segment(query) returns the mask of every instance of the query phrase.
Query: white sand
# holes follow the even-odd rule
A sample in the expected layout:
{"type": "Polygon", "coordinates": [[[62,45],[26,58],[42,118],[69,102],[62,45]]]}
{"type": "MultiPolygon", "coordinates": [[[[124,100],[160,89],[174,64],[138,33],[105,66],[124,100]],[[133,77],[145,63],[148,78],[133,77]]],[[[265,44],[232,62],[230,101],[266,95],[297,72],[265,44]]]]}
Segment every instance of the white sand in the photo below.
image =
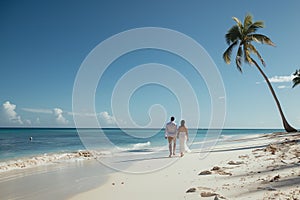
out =
{"type": "Polygon", "coordinates": [[[100,187],[87,192],[82,193],[71,198],[72,200],[83,199],[93,199],[114,200],[125,199],[138,200],[142,199],[145,200],[162,199],[166,200],[201,199],[286,199],[300,199],[300,156],[299,133],[294,136],[283,134],[273,134],[266,137],[249,137],[236,143],[230,143],[216,148],[204,158],[202,158],[205,153],[194,152],[187,154],[182,158],[178,157],[136,161],[127,171],[134,171],[142,167],[147,168],[153,168],[153,166],[157,166],[166,159],[178,160],[167,167],[154,172],[138,174],[120,172],[112,173],[106,183],[100,187]],[[281,142],[286,140],[297,140],[296,143],[279,144],[266,147],[261,146],[281,142]],[[198,175],[202,171],[207,171],[213,174],[205,175],[198,175]],[[217,170],[212,170],[213,166],[218,166],[217,170]],[[186,192],[190,189],[193,192],[186,192]]]}

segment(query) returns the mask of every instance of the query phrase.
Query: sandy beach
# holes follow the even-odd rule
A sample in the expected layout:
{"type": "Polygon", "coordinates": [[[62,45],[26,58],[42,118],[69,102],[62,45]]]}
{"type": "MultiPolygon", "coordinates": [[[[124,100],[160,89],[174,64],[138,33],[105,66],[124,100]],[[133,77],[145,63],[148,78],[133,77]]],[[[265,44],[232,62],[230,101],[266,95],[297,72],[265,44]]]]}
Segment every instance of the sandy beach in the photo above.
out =
{"type": "Polygon", "coordinates": [[[231,141],[217,146],[209,152],[194,150],[181,158],[177,154],[177,157],[135,161],[130,167],[129,171],[133,171],[141,167],[145,168],[157,165],[165,159],[174,159],[174,163],[159,170],[147,173],[135,173],[116,172],[110,175],[105,183],[101,186],[95,189],[76,195],[69,199],[75,200],[86,199],[104,199],[108,200],[127,199],[181,199],[261,199],[300,199],[300,150],[299,141],[300,137],[299,133],[274,133],[266,135],[258,135],[246,137],[237,141],[231,141]]]}
{"type": "Polygon", "coordinates": [[[46,1],[30,0],[0,0],[0,67],[0,200],[271,200],[300,200],[300,61],[299,56],[300,36],[300,0],[282,1],[253,0],[248,2],[235,0],[223,1],[196,0],[192,1],[110,1],[50,0],[46,1]]]}

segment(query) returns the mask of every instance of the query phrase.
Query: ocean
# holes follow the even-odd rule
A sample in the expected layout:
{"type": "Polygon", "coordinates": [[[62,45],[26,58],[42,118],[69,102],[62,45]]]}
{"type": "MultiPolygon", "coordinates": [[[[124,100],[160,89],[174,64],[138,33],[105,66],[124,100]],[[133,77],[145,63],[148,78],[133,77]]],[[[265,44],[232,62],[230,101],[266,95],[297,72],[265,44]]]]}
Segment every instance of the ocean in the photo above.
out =
{"type": "MultiPolygon", "coordinates": [[[[109,174],[116,172],[121,172],[138,174],[149,173],[156,171],[169,166],[178,160],[179,148],[177,145],[177,156],[173,159],[168,158],[169,155],[167,141],[164,137],[164,130],[160,129],[95,129],[49,128],[0,128],[0,199],[28,199],[32,200],[39,199],[66,199],[76,194],[96,188],[109,180],[109,174]],[[151,162],[154,160],[158,162],[151,162]]],[[[237,142],[240,137],[284,131],[279,129],[226,129],[222,130],[190,129],[188,145],[193,153],[197,153],[202,149],[206,149],[221,144],[232,144],[229,142],[237,142]]]]}
{"type": "MultiPolygon", "coordinates": [[[[159,153],[168,155],[167,142],[164,138],[164,129],[120,129],[116,128],[102,129],[85,129],[65,128],[0,128],[0,172],[7,171],[19,168],[24,168],[50,164],[61,162],[67,162],[87,159],[91,156],[83,153],[86,152],[91,152],[99,157],[112,156],[116,157],[136,155],[151,155],[159,153]]],[[[197,129],[189,129],[189,140],[188,144],[191,150],[200,148],[209,143],[214,146],[221,141],[227,140],[231,138],[249,135],[282,131],[281,129],[227,129],[219,130],[197,129]]]]}

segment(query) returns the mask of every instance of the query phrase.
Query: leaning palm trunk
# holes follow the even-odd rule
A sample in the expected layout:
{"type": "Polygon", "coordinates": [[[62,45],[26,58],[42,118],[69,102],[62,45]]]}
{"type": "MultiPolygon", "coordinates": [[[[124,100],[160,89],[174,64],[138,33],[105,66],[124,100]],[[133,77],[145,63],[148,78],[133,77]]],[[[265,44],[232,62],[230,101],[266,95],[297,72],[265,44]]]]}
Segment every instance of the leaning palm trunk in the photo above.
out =
{"type": "Polygon", "coordinates": [[[251,65],[254,64],[260,72],[264,78],[267,83],[270,90],[274,98],[280,113],[284,127],[287,132],[296,132],[297,130],[289,125],[284,115],[278,99],[277,98],[274,90],[269,80],[255,60],[251,57],[251,53],[257,56],[263,65],[266,65],[262,57],[255,47],[252,44],[252,42],[256,42],[272,46],[276,46],[271,40],[271,39],[264,35],[255,33],[259,28],[264,28],[264,23],[261,21],[252,22],[252,17],[249,13],[248,15],[246,15],[243,24],[238,18],[234,17],[232,18],[237,24],[230,28],[225,36],[226,41],[229,46],[224,53],[223,56],[224,61],[228,64],[230,64],[231,60],[232,49],[236,46],[238,46],[238,49],[236,59],[236,65],[240,72],[243,72],[241,67],[243,59],[247,63],[251,65]]]}
{"type": "Polygon", "coordinates": [[[297,132],[297,130],[290,125],[287,121],[282,110],[280,103],[270,82],[269,80],[263,71],[254,59],[252,59],[252,61],[260,72],[264,78],[267,83],[270,90],[272,94],[278,108],[280,113],[280,115],[282,119],[283,125],[284,127],[287,132],[297,132]]]}

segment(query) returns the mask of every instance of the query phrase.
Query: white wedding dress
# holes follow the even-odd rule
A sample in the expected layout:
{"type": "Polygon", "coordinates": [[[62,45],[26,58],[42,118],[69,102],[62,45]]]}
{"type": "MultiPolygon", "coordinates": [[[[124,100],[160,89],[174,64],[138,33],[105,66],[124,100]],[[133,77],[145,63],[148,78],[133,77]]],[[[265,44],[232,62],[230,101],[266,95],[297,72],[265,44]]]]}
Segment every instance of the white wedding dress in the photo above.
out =
{"type": "Polygon", "coordinates": [[[187,153],[191,152],[191,151],[187,145],[186,142],[187,141],[186,132],[179,132],[179,138],[180,148],[180,152],[182,153],[189,152],[187,153]]]}

